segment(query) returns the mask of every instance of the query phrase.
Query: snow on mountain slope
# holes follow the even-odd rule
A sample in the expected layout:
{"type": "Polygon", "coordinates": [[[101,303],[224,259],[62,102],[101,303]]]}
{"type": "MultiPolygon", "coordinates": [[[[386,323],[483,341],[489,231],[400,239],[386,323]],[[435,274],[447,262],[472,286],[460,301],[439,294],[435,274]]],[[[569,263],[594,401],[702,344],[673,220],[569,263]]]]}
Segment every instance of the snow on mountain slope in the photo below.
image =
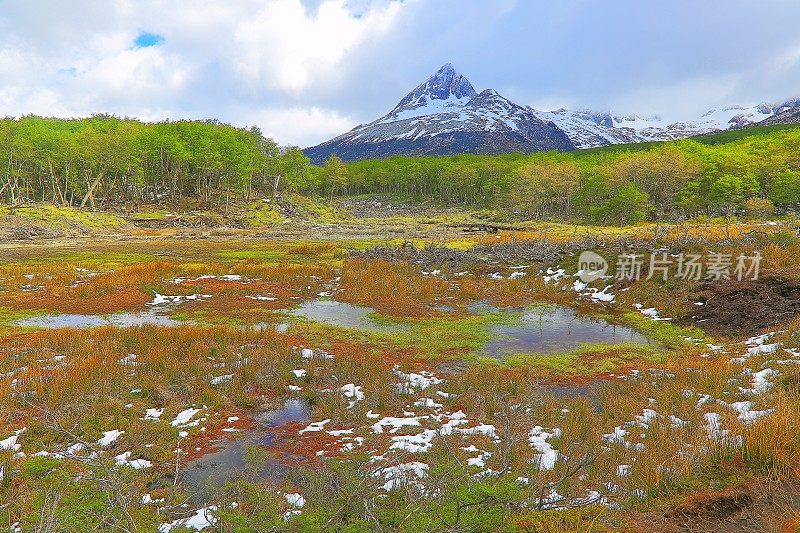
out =
{"type": "Polygon", "coordinates": [[[567,134],[577,148],[585,148],[623,143],[638,142],[643,139],[632,130],[617,128],[613,125],[613,117],[607,113],[595,113],[588,111],[573,112],[562,108],[556,111],[546,112],[531,110],[543,120],[552,122],[567,134]]]}
{"type": "Polygon", "coordinates": [[[792,100],[780,105],[761,104],[751,107],[734,106],[712,109],[695,119],[670,121],[658,116],[644,117],[640,115],[613,115],[609,113],[597,113],[589,111],[569,111],[562,109],[550,112],[534,111],[541,119],[551,121],[566,133],[578,149],[622,143],[672,140],[756,124],[773,116],[778,112],[793,109],[800,109],[800,100],[792,100]]]}
{"type": "Polygon", "coordinates": [[[322,163],[333,153],[347,161],[396,155],[440,155],[466,153],[493,154],[550,150],[570,150],[576,148],[567,135],[555,125],[539,118],[533,111],[512,102],[489,88],[477,94],[470,82],[447,63],[432,76],[404,97],[392,111],[375,121],[361,125],[348,132],[325,143],[304,150],[314,163],[322,163]]]}
{"type": "Polygon", "coordinates": [[[781,109],[775,112],[772,116],[760,123],[764,125],[779,125],[800,124],[800,106],[795,107],[790,107],[781,109]]]}
{"type": "Polygon", "coordinates": [[[518,105],[490,89],[477,93],[469,81],[448,63],[409,93],[386,115],[317,146],[304,150],[316,165],[322,163],[331,155],[336,154],[346,161],[402,155],[440,155],[466,153],[493,154],[596,147],[613,144],[671,140],[756,124],[769,119],[766,123],[795,121],[800,110],[800,97],[778,104],[762,104],[750,107],[732,106],[712,109],[700,116],[681,120],[667,119],[660,116],[626,115],[607,112],[557,110],[544,112],[518,105]]]}

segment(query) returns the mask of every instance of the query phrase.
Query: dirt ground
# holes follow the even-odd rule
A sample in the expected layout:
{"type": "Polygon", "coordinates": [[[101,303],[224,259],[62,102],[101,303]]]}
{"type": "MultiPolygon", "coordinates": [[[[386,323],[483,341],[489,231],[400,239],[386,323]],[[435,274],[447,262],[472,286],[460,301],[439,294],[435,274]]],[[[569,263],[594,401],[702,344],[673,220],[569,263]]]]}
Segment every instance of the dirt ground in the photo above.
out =
{"type": "Polygon", "coordinates": [[[728,280],[705,284],[692,297],[692,301],[704,303],[695,307],[692,317],[686,320],[695,324],[710,333],[731,336],[749,335],[787,323],[795,319],[800,311],[800,270],[787,270],[764,273],[757,281],[734,281],[728,280]]]}
{"type": "Polygon", "coordinates": [[[797,514],[800,509],[800,482],[779,482],[773,485],[745,486],[692,494],[666,512],[655,514],[650,513],[637,517],[633,522],[643,531],[655,531],[665,533],[700,533],[715,532],[738,533],[772,532],[779,533],[795,533],[797,529],[797,514]]]}

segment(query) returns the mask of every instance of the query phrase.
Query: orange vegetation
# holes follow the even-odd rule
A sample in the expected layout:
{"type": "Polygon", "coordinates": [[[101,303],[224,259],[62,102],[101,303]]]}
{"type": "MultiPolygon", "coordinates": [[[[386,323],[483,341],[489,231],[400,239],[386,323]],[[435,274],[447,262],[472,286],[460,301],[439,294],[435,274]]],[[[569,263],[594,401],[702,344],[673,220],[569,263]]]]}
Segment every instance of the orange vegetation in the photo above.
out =
{"type": "Polygon", "coordinates": [[[93,314],[109,314],[126,311],[134,311],[143,309],[146,303],[151,300],[152,296],[138,289],[132,288],[125,288],[93,297],[80,297],[68,295],[64,296],[55,296],[48,293],[41,294],[37,293],[19,294],[12,300],[7,300],[6,304],[16,309],[39,310],[44,310],[62,313],[93,314]]]}

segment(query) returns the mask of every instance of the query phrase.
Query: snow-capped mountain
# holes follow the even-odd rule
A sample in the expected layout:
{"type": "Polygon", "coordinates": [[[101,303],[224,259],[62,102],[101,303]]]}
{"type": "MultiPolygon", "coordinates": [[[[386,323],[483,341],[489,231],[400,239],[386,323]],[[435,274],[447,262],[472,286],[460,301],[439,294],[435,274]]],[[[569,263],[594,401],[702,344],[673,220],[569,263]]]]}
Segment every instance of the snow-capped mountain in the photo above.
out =
{"type": "Polygon", "coordinates": [[[610,113],[599,113],[588,111],[569,111],[563,108],[558,110],[549,112],[542,112],[531,109],[531,111],[542,119],[553,123],[566,133],[577,148],[584,148],[614,144],[637,142],[643,139],[632,129],[614,127],[615,119],[610,113]]]}
{"type": "Polygon", "coordinates": [[[800,111],[800,100],[795,100],[779,105],[762,104],[751,107],[733,106],[709,110],[698,118],[689,120],[668,121],[659,116],[617,115],[587,111],[570,111],[563,109],[550,112],[534,111],[541,119],[552,122],[568,135],[577,148],[587,148],[622,143],[672,140],[710,133],[723,130],[746,127],[766,121],[780,112],[788,116],[790,110],[800,111]]]}
{"type": "Polygon", "coordinates": [[[575,148],[567,134],[553,124],[539,118],[535,112],[512,102],[490,89],[477,93],[469,81],[455,70],[450,64],[446,64],[427,80],[404,97],[394,109],[384,116],[322,144],[304,150],[314,163],[322,163],[333,153],[346,161],[402,155],[441,155],[466,153],[489,154],[551,150],[571,150],[575,148]]]}
{"type": "Polygon", "coordinates": [[[773,114],[758,124],[766,125],[795,124],[800,124],[800,98],[795,98],[771,109],[772,113],[773,114]]]}
{"type": "Polygon", "coordinates": [[[552,112],[536,112],[538,116],[544,120],[551,121],[566,132],[578,149],[619,143],[672,140],[731,129],[736,129],[758,125],[791,124],[800,123],[800,98],[794,98],[780,103],[772,104],[764,103],[754,106],[730,106],[712,109],[696,118],[685,120],[666,120],[659,116],[643,117],[639,115],[613,115],[609,113],[581,112],[572,112],[562,109],[552,112]]]}
{"type": "Polygon", "coordinates": [[[800,119],[800,97],[778,104],[762,104],[750,107],[732,106],[710,110],[699,117],[686,120],[669,120],[656,115],[651,116],[615,114],[607,112],[557,110],[544,112],[516,104],[490,89],[477,93],[470,82],[447,63],[402,99],[395,108],[382,117],[305,151],[315,164],[321,164],[333,153],[347,161],[403,155],[441,155],[467,153],[492,154],[585,148],[624,143],[671,140],[763,123],[768,124],[797,123],[800,119]]]}

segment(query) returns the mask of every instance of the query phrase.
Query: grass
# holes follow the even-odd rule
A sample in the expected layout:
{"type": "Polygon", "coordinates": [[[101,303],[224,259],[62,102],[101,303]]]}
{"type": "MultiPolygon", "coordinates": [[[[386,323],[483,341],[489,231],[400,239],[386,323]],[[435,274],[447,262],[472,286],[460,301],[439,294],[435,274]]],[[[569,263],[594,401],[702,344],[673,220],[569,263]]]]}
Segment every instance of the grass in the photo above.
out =
{"type": "Polygon", "coordinates": [[[31,207],[0,207],[0,216],[15,215],[33,221],[39,222],[54,227],[65,228],[71,225],[77,224],[94,229],[120,227],[126,223],[124,219],[109,213],[97,211],[90,211],[69,207],[58,207],[51,205],[44,204],[31,207]]]}
{"type": "Polygon", "coordinates": [[[371,331],[312,322],[302,319],[292,319],[296,323],[301,324],[307,338],[316,344],[323,346],[329,346],[339,342],[364,342],[386,350],[396,350],[402,353],[411,354],[417,359],[447,360],[456,357],[464,357],[482,349],[491,338],[490,328],[495,325],[514,323],[519,313],[492,313],[470,316],[446,316],[421,318],[412,320],[388,317],[374,312],[370,316],[378,324],[403,326],[408,329],[390,332],[371,331]]]}
{"type": "Polygon", "coordinates": [[[405,322],[412,326],[410,330],[384,335],[391,342],[401,347],[413,347],[421,356],[428,357],[467,354],[481,350],[491,338],[490,328],[497,325],[513,323],[519,315],[515,313],[497,312],[480,315],[455,318],[444,317],[440,318],[422,318],[411,323],[405,322]]]}
{"type": "MultiPolygon", "coordinates": [[[[571,375],[587,375],[616,372],[622,371],[633,364],[647,362],[657,365],[663,365],[669,359],[669,354],[659,347],[653,347],[635,344],[618,344],[608,345],[593,343],[580,346],[562,353],[552,353],[544,354],[528,353],[514,354],[502,358],[502,363],[512,366],[529,365],[550,374],[571,375]]],[[[487,358],[482,358],[482,362],[487,362],[487,358]]],[[[492,358],[492,362],[498,361],[492,358]]]]}
{"type": "Polygon", "coordinates": [[[42,315],[47,313],[46,311],[38,310],[27,310],[13,309],[8,307],[0,306],[0,336],[9,335],[20,331],[21,330],[28,331],[32,328],[22,328],[15,324],[17,321],[42,315]]]}
{"type": "Polygon", "coordinates": [[[685,348],[692,344],[686,340],[691,339],[701,341],[706,339],[706,334],[700,329],[696,327],[683,327],[674,325],[671,321],[655,321],[648,318],[638,312],[627,312],[622,315],[622,318],[626,324],[630,325],[649,339],[673,350],[685,348]]]}
{"type": "Polygon", "coordinates": [[[280,223],[284,220],[280,213],[276,210],[274,206],[266,202],[255,202],[250,205],[247,211],[246,220],[249,227],[257,227],[272,226],[280,223]]]}
{"type": "Polygon", "coordinates": [[[280,260],[284,260],[288,258],[288,254],[286,251],[278,250],[227,250],[216,253],[220,258],[230,260],[241,260],[252,259],[264,262],[276,262],[280,260]]]}
{"type": "Polygon", "coordinates": [[[345,213],[339,210],[328,202],[321,198],[294,194],[289,196],[289,202],[300,211],[302,215],[313,221],[325,223],[333,223],[345,221],[351,218],[345,213]]]}
{"type": "Polygon", "coordinates": [[[45,254],[35,259],[28,257],[8,261],[16,264],[20,267],[42,268],[46,265],[52,266],[69,265],[74,265],[91,270],[101,270],[127,264],[133,264],[151,261],[156,257],[153,253],[141,252],[109,251],[105,252],[99,251],[76,251],[72,250],[67,252],[58,251],[45,254]]]}

